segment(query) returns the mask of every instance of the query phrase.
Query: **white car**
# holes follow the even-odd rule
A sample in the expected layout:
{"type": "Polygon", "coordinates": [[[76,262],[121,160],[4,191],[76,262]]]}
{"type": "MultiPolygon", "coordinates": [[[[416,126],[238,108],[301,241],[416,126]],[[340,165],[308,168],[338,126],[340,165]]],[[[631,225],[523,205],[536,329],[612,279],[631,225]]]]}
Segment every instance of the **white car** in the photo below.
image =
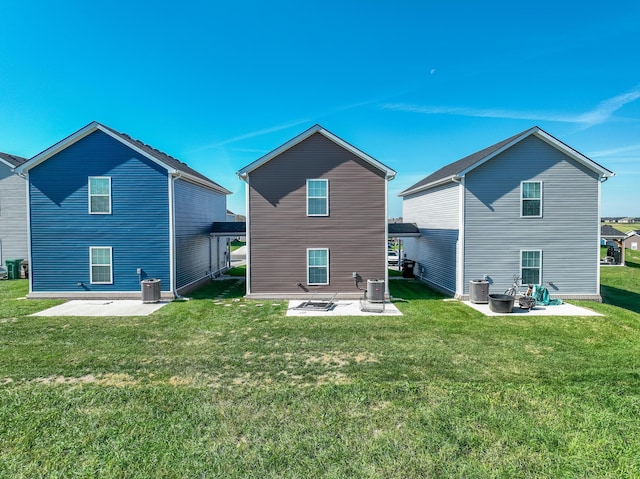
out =
{"type": "Polygon", "coordinates": [[[387,255],[387,259],[388,265],[398,265],[399,261],[399,257],[397,251],[393,251],[389,250],[387,255]]]}

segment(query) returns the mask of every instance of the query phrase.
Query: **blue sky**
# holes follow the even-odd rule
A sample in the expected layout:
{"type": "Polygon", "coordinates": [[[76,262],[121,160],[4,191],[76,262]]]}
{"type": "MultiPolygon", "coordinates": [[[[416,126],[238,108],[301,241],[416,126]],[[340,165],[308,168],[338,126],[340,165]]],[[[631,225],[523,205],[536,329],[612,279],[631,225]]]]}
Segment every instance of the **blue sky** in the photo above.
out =
{"type": "Polygon", "coordinates": [[[502,1],[342,1],[304,2],[124,1],[97,2],[63,1],[0,2],[0,151],[31,157],[94,120],[137,138],[183,161],[234,192],[227,204],[232,211],[244,213],[244,186],[234,172],[317,123],[397,171],[399,175],[389,184],[390,216],[401,215],[401,201],[396,194],[442,166],[536,125],[617,174],[602,185],[602,215],[640,216],[638,193],[640,178],[640,2],[502,1]]]}

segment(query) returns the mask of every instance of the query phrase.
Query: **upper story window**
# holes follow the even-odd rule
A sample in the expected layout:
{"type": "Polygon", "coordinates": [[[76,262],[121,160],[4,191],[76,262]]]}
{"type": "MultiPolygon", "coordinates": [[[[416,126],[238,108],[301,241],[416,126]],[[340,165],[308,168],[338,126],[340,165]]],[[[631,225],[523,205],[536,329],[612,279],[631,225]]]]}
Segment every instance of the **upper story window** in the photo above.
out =
{"type": "Polygon", "coordinates": [[[88,187],[89,203],[89,214],[111,214],[111,177],[89,177],[88,187]]]}
{"type": "Polygon", "coordinates": [[[329,199],[328,196],[328,180],[324,179],[307,179],[307,216],[328,216],[329,199]]]}
{"type": "Polygon", "coordinates": [[[542,217],[542,182],[521,182],[521,217],[542,217]]]}

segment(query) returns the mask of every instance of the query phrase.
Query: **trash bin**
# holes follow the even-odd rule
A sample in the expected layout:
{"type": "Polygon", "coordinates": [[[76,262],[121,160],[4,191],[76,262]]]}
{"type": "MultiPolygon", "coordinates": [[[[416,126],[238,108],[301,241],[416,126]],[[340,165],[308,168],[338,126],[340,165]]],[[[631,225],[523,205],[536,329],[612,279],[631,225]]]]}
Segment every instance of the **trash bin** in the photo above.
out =
{"type": "Polygon", "coordinates": [[[20,275],[21,265],[23,259],[5,259],[5,263],[7,270],[7,275],[8,279],[20,279],[20,275]]]}
{"type": "Polygon", "coordinates": [[[402,267],[402,277],[405,278],[414,278],[414,270],[415,264],[416,262],[412,260],[406,260],[406,258],[403,262],[402,267]]]}
{"type": "Polygon", "coordinates": [[[141,281],[142,303],[155,303],[160,301],[161,291],[161,279],[147,279],[141,281]]]}
{"type": "Polygon", "coordinates": [[[489,284],[487,280],[475,279],[470,281],[469,289],[470,295],[470,303],[480,303],[485,304],[489,302],[488,295],[489,284]]]}

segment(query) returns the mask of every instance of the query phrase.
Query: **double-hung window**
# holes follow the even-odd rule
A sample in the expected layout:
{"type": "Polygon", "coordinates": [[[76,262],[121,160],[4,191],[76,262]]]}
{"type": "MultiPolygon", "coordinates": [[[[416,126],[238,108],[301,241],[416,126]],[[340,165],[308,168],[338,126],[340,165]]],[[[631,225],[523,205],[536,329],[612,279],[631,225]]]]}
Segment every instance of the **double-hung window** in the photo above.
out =
{"type": "Polygon", "coordinates": [[[89,177],[88,185],[89,205],[89,214],[111,214],[111,177],[89,177]]]}
{"type": "Polygon", "coordinates": [[[307,251],[307,284],[312,285],[325,285],[329,284],[329,250],[326,248],[314,248],[316,249],[309,248],[307,251]]]}
{"type": "Polygon", "coordinates": [[[521,182],[521,217],[542,217],[542,182],[521,182]]]}
{"type": "Polygon", "coordinates": [[[112,252],[112,247],[90,247],[90,284],[113,284],[112,252]]]}
{"type": "Polygon", "coordinates": [[[542,274],[542,250],[523,250],[521,253],[521,272],[522,284],[541,284],[542,274]]]}
{"type": "Polygon", "coordinates": [[[329,212],[328,179],[307,179],[307,216],[328,216],[329,212]]]}

